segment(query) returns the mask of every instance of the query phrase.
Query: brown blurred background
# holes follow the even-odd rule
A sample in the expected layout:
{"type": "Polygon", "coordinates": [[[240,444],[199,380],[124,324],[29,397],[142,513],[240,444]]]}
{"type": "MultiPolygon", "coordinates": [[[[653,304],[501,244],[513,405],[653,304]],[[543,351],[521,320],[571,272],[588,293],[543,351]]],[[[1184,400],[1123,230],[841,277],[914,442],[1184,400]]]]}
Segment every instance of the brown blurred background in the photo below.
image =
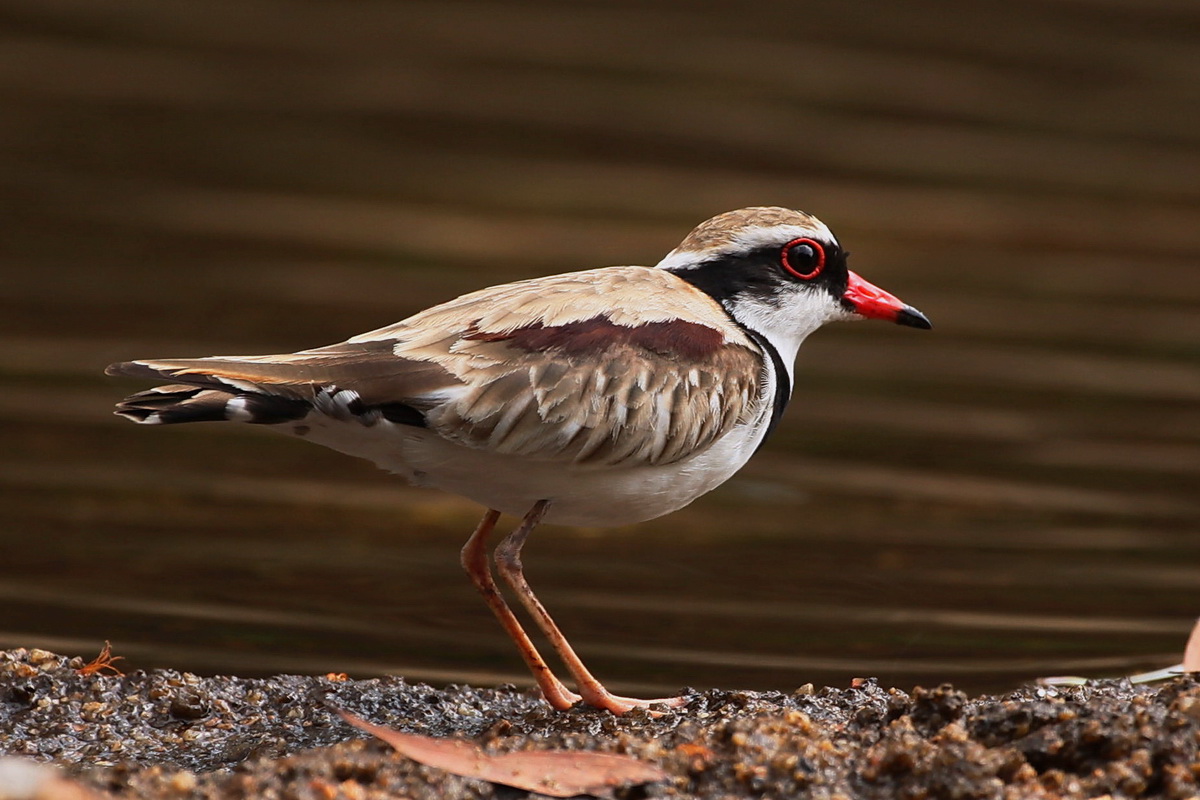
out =
{"type": "Polygon", "coordinates": [[[736,479],[680,514],[621,531],[539,530],[526,554],[531,580],[599,676],[625,691],[671,690],[683,685],[781,689],[872,674],[899,686],[946,681],[992,689],[1052,673],[1118,674],[1173,663],[1200,604],[1200,419],[1200,55],[1200,7],[1189,0],[978,0],[974,2],[525,2],[241,0],[4,0],[0,5],[0,509],[0,646],[40,646],[90,656],[106,638],[134,665],[254,674],[284,671],[404,674],[415,679],[528,682],[519,661],[458,567],[457,552],[481,511],[454,497],[410,489],[364,462],[238,425],[139,430],[110,416],[111,404],[138,385],[103,378],[104,364],[128,358],[288,351],[337,341],[468,290],[511,279],[617,263],[654,263],[701,219],[746,204],[783,204],[816,213],[836,230],[860,273],[925,311],[937,327],[928,334],[881,325],[844,325],[813,336],[801,354],[795,399],[776,438],[736,479]]]}

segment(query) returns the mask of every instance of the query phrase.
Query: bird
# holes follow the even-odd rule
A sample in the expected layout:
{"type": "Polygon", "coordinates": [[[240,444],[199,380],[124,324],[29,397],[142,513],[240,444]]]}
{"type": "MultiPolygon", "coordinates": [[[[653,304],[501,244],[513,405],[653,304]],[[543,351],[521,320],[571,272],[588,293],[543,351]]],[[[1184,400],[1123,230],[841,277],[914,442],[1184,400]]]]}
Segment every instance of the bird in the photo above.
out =
{"type": "Polygon", "coordinates": [[[135,360],[108,366],[107,375],[171,381],[123,399],[113,413],[146,426],[223,420],[257,424],[373,462],[418,486],[433,487],[468,498],[488,509],[461,551],[461,564],[529,668],[545,701],[561,711],[580,703],[620,715],[636,708],[683,705],[685,697],[642,699],[614,695],[589,671],[526,581],[520,552],[540,522],[605,528],[643,522],[678,510],[731,478],[760,447],[779,421],[793,391],[797,352],[807,337],[828,322],[866,318],[930,330],[928,317],[848,269],[847,252],[824,223],[805,212],[779,207],[750,207],[719,214],[697,226],[655,266],[611,266],[527,279],[474,291],[340,343],[288,354],[135,360]],[[521,522],[493,551],[496,571],[541,631],[573,679],[574,691],[555,675],[495,583],[487,544],[501,514],[517,516],[521,522]]]}

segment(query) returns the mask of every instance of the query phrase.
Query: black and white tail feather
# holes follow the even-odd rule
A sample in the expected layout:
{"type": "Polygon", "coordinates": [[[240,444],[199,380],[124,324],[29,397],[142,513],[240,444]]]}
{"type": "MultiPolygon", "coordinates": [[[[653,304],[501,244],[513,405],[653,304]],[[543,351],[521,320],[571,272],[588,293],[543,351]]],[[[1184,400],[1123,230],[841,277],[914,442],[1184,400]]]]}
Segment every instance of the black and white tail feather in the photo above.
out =
{"type": "Polygon", "coordinates": [[[158,425],[218,421],[236,421],[257,424],[275,424],[303,418],[312,410],[312,403],[302,398],[249,390],[243,385],[239,386],[216,375],[191,372],[185,375],[176,374],[179,370],[148,362],[124,362],[111,365],[106,370],[107,375],[161,379],[182,378],[188,382],[158,386],[129,396],[117,404],[115,414],[140,424],[158,425]]]}
{"type": "Polygon", "coordinates": [[[217,421],[238,421],[256,424],[277,424],[303,418],[311,411],[312,405],[304,401],[270,395],[209,389],[183,384],[175,384],[156,387],[130,396],[117,404],[115,414],[141,424],[170,424],[217,421]]]}
{"type": "Polygon", "coordinates": [[[424,415],[412,406],[396,402],[371,405],[364,403],[357,391],[314,382],[272,385],[251,383],[238,378],[180,368],[181,362],[200,366],[206,359],[169,362],[126,362],[110,365],[105,374],[116,376],[184,380],[189,382],[159,386],[129,396],[117,404],[115,414],[140,424],[158,425],[228,421],[267,425],[277,425],[304,419],[315,411],[334,419],[355,420],[369,426],[381,418],[396,423],[417,427],[425,427],[424,415]]]}

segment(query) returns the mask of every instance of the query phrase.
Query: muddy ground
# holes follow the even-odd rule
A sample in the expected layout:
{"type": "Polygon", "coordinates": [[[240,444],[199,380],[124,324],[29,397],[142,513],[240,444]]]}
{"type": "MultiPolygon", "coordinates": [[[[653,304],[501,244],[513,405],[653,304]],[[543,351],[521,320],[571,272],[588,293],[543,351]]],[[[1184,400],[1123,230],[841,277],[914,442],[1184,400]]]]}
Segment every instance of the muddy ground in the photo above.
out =
{"type": "Polygon", "coordinates": [[[23,761],[1,760],[0,777],[22,773],[31,761],[59,765],[63,779],[0,786],[0,797],[289,798],[506,798],[526,796],[523,791],[458,776],[408,760],[340,720],[334,709],[347,710],[375,723],[430,736],[467,738],[495,753],[548,748],[627,754],[663,768],[665,781],[616,789],[615,797],[860,797],[865,798],[1194,797],[1200,789],[1200,686],[1191,675],[1149,687],[1114,681],[1073,688],[1025,687],[1004,695],[971,697],[949,686],[905,692],[860,680],[849,688],[801,688],[789,694],[727,691],[690,692],[687,706],[655,716],[639,711],[620,718],[590,709],[555,712],[528,692],[514,688],[432,687],[395,678],[349,680],[338,677],[283,676],[267,679],[204,677],[172,671],[80,675],[82,661],[37,650],[18,649],[0,653],[0,751],[23,761]]]}

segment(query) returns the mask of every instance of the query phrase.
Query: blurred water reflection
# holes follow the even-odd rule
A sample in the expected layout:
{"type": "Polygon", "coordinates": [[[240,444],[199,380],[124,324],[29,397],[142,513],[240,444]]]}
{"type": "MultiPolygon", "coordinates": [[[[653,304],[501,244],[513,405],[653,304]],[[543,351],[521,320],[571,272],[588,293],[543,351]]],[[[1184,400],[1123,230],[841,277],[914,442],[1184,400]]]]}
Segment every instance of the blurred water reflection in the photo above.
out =
{"type": "Polygon", "coordinates": [[[519,663],[458,567],[457,551],[480,512],[459,499],[419,491],[337,454],[234,426],[136,430],[108,415],[125,388],[100,376],[105,363],[136,356],[285,351],[336,341],[490,282],[613,263],[655,263],[694,223],[727,208],[776,202],[820,214],[854,253],[854,268],[923,309],[938,326],[929,336],[865,325],[822,331],[801,352],[796,399],[772,443],[729,485],[675,516],[621,531],[540,530],[526,555],[533,582],[597,672],[618,690],[667,692],[684,684],[785,688],[870,674],[901,685],[944,681],[994,689],[1044,673],[1116,674],[1174,662],[1199,603],[1200,226],[1200,128],[1196,124],[1195,10],[1135,3],[809,4],[800,22],[786,3],[758,3],[753,14],[720,6],[430,2],[329,4],[288,0],[210,2],[201,16],[182,0],[10,0],[0,12],[8,38],[0,64],[0,191],[7,202],[0,296],[1,642],[90,655],[105,638],[134,665],[230,672],[396,672],[424,680],[526,681],[519,663]]]}

